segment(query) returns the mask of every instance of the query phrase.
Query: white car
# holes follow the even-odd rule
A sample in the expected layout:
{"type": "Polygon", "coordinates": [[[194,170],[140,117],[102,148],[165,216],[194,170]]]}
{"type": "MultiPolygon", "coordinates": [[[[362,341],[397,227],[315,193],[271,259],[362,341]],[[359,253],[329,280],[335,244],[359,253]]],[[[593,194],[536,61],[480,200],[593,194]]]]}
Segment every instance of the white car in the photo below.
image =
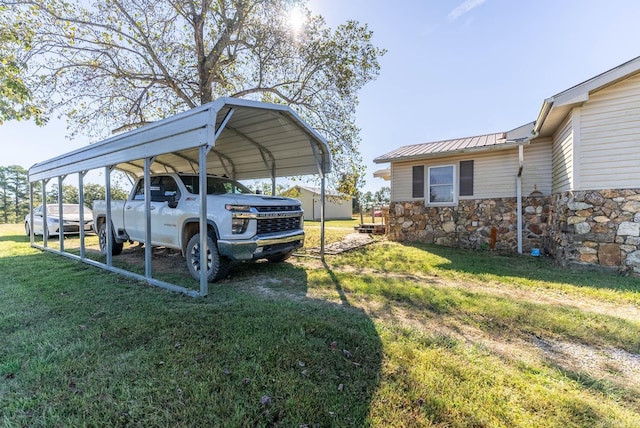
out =
{"type": "MultiPolygon", "coordinates": [[[[63,234],[79,234],[81,226],[80,221],[80,206],[77,204],[62,204],[62,222],[59,215],[59,207],[57,203],[47,204],[47,214],[46,218],[47,224],[45,229],[47,237],[54,236],[59,236],[61,229],[63,234]]],[[[43,207],[41,205],[33,210],[33,227],[31,224],[30,214],[25,215],[25,233],[29,237],[32,229],[35,235],[43,235],[43,207]]],[[[92,209],[83,206],[84,216],[84,230],[91,233],[93,226],[93,218],[92,209]]]]}

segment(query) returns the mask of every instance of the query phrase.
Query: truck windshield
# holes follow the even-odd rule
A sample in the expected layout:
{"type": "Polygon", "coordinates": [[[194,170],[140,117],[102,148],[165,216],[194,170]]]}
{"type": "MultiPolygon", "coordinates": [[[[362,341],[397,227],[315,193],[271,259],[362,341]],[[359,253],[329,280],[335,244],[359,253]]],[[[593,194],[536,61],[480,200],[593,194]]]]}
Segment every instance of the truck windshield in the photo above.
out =
{"type": "MultiPolygon", "coordinates": [[[[217,195],[218,194],[251,194],[253,192],[241,184],[233,180],[222,177],[207,177],[207,194],[217,195]]],[[[199,177],[197,176],[185,175],[187,176],[179,176],[188,191],[193,194],[199,194],[199,177]]]]}

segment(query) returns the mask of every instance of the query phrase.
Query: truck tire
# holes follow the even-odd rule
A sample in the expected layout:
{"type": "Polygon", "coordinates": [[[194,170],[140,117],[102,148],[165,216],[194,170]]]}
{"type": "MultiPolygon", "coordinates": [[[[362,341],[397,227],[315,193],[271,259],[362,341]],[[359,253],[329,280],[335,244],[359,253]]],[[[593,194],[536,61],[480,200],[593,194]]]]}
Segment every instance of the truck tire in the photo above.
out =
{"type": "MultiPolygon", "coordinates": [[[[226,277],[228,273],[230,265],[229,260],[219,254],[216,243],[211,236],[207,236],[207,243],[208,250],[207,259],[207,282],[214,282],[226,277]]],[[[186,260],[188,269],[193,278],[199,280],[200,276],[200,234],[196,233],[189,241],[186,248],[186,260]]]]}
{"type": "Polygon", "coordinates": [[[274,263],[278,263],[283,262],[291,257],[294,251],[290,251],[290,252],[274,256],[267,257],[266,259],[270,262],[274,263]]]}
{"type": "MultiPolygon", "coordinates": [[[[100,252],[103,256],[107,254],[107,227],[105,222],[100,226],[98,235],[99,239],[100,252]]],[[[123,242],[117,242],[112,232],[113,241],[112,239],[112,248],[111,255],[117,255],[121,254],[123,247],[123,242]]]]}
{"type": "Polygon", "coordinates": [[[30,227],[28,222],[25,222],[25,232],[27,237],[30,237],[31,231],[30,232],[30,227]]]}

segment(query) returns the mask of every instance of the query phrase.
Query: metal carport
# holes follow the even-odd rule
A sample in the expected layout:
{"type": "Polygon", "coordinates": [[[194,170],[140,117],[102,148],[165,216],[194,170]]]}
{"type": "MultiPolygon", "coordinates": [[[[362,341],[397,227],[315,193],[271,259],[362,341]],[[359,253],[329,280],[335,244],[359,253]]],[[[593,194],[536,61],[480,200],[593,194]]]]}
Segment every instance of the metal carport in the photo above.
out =
{"type": "MultiPolygon", "coordinates": [[[[141,280],[153,285],[194,296],[205,296],[209,293],[205,269],[201,270],[199,292],[152,278],[151,245],[145,245],[145,276],[112,266],[111,247],[112,243],[111,218],[111,171],[116,169],[138,177],[145,176],[145,194],[150,194],[150,174],[164,172],[199,172],[200,189],[206,189],[206,174],[226,175],[238,180],[270,178],[275,192],[275,177],[320,174],[324,202],[325,178],[331,167],[331,155],[327,142],[288,106],[231,98],[221,98],[215,101],[129,132],[124,133],[37,164],[29,168],[30,202],[33,209],[33,183],[42,182],[42,200],[46,206],[46,183],[56,177],[61,190],[63,180],[71,174],[78,174],[80,204],[84,206],[83,179],[89,170],[104,168],[107,210],[108,248],[105,264],[86,257],[84,230],[80,229],[80,256],[64,251],[64,234],[59,235],[59,250],[48,247],[45,233],[42,245],[35,243],[31,228],[31,246],[63,255],[86,263],[141,280]]],[[[207,194],[200,192],[200,231],[206,231],[207,194]]],[[[146,198],[146,242],[151,242],[150,199],[146,198]]],[[[200,266],[206,266],[206,233],[201,233],[200,266]]],[[[322,213],[321,254],[324,257],[324,213],[322,213]]],[[[62,191],[58,191],[58,211],[62,211],[62,191]]],[[[46,210],[42,223],[46,224],[46,210]]],[[[83,222],[82,209],[79,222],[83,222]]]]}

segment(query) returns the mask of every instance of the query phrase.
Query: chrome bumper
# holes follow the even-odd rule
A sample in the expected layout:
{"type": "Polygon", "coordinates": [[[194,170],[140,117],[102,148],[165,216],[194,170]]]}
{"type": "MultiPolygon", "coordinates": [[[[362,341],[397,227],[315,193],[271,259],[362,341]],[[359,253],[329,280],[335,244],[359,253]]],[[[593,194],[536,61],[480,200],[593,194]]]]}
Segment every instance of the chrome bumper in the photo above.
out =
{"type": "Polygon", "coordinates": [[[251,240],[218,240],[218,249],[220,254],[233,260],[253,260],[290,252],[304,245],[305,233],[302,229],[283,233],[265,235],[259,235],[251,240]]]}

